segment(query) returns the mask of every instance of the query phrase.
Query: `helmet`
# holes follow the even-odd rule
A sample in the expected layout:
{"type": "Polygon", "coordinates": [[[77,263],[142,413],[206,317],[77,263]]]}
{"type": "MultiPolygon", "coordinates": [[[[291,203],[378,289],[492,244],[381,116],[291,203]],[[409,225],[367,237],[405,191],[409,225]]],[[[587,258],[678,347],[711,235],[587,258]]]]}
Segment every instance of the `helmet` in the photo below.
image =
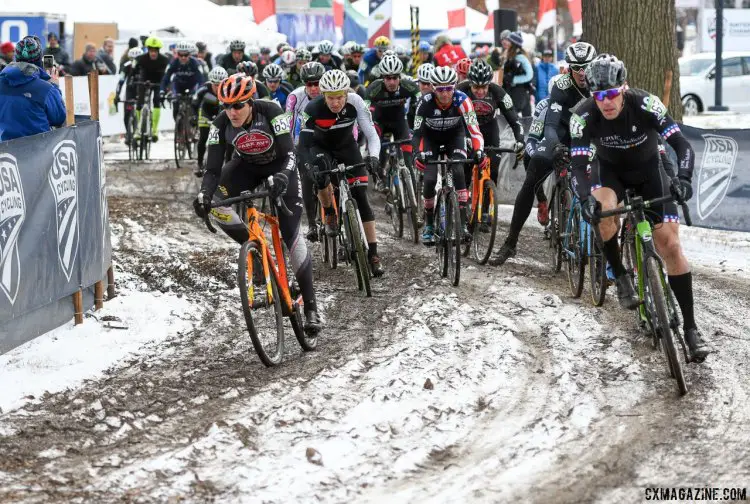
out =
{"type": "Polygon", "coordinates": [[[322,40],[318,45],[318,49],[319,53],[325,55],[330,54],[333,50],[333,43],[327,40],[322,40]]]}
{"type": "Polygon", "coordinates": [[[466,77],[471,81],[472,84],[481,85],[486,85],[491,82],[493,73],[491,67],[485,60],[478,59],[471,63],[466,77]]]}
{"type": "Polygon", "coordinates": [[[352,43],[349,49],[349,54],[351,54],[364,53],[365,49],[365,47],[361,44],[354,42],[356,43],[352,43]]]}
{"type": "Polygon", "coordinates": [[[320,80],[320,91],[324,93],[342,91],[347,90],[350,86],[350,81],[346,73],[338,69],[334,69],[325,72],[320,80]]]}
{"type": "Polygon", "coordinates": [[[284,70],[278,65],[272,63],[265,67],[263,71],[263,75],[264,79],[269,80],[280,80],[284,78],[284,70]]]}
{"type": "Polygon", "coordinates": [[[421,40],[418,46],[418,51],[428,52],[431,50],[431,46],[429,42],[425,40],[421,40]]]}
{"type": "Polygon", "coordinates": [[[243,73],[247,76],[255,77],[258,72],[258,65],[251,61],[243,61],[238,63],[236,68],[238,73],[243,73]]]}
{"type": "Polygon", "coordinates": [[[127,54],[129,58],[133,59],[138,57],[143,54],[142,50],[138,47],[134,47],[134,48],[129,49],[127,54]]]}
{"type": "Polygon", "coordinates": [[[15,57],[16,61],[23,62],[33,63],[40,67],[42,63],[42,48],[38,38],[31,36],[27,36],[18,42],[15,48],[15,57]]]}
{"type": "Polygon", "coordinates": [[[294,48],[290,45],[287,43],[282,43],[278,49],[277,50],[280,54],[286,51],[294,51],[294,48]]]}
{"type": "Polygon", "coordinates": [[[618,87],[624,84],[627,77],[627,71],[623,62],[614,56],[609,54],[603,53],[598,56],[587,66],[585,74],[586,81],[591,91],[596,91],[614,88],[618,87]]]}
{"type": "Polygon", "coordinates": [[[260,53],[260,49],[258,46],[252,45],[254,46],[249,46],[247,49],[248,54],[251,55],[259,55],[260,53]]]}
{"type": "Polygon", "coordinates": [[[360,83],[359,79],[358,72],[354,70],[349,70],[345,72],[350,81],[350,87],[353,88],[357,87],[360,83]]]}
{"type": "Polygon", "coordinates": [[[306,49],[302,48],[297,50],[295,55],[296,61],[302,61],[307,62],[312,61],[312,55],[310,51],[306,49]]]}
{"type": "Polygon", "coordinates": [[[433,64],[429,63],[423,63],[418,67],[417,72],[417,77],[420,82],[431,83],[431,74],[434,68],[435,68],[433,64]]]}
{"type": "Polygon", "coordinates": [[[391,49],[384,50],[383,57],[385,57],[390,55],[397,56],[396,52],[395,51],[391,49]]]}
{"type": "Polygon", "coordinates": [[[400,75],[403,70],[403,65],[401,61],[397,56],[393,55],[389,55],[383,57],[379,63],[378,66],[381,76],[390,75],[400,75]]]}
{"type": "Polygon", "coordinates": [[[388,37],[384,36],[378,36],[374,41],[373,46],[378,49],[386,49],[390,47],[391,43],[390,39],[388,37]]]}
{"type": "Polygon", "coordinates": [[[455,67],[458,74],[459,73],[465,75],[467,74],[471,65],[471,60],[468,58],[462,58],[457,62],[455,67]]]}
{"type": "Polygon", "coordinates": [[[585,65],[592,62],[596,56],[596,50],[591,44],[584,42],[577,42],[568,46],[565,52],[565,61],[569,64],[585,65]]]}
{"type": "Polygon", "coordinates": [[[163,48],[163,43],[160,38],[153,36],[149,36],[144,43],[144,46],[148,48],[154,48],[159,49],[163,48]]]}
{"type": "Polygon", "coordinates": [[[179,53],[183,53],[187,52],[188,54],[192,52],[193,47],[192,43],[185,41],[179,41],[176,45],[176,51],[179,53]]]}
{"type": "Polygon", "coordinates": [[[268,55],[271,53],[271,49],[269,47],[265,46],[261,46],[260,51],[260,53],[264,55],[268,55]]]}
{"type": "Polygon", "coordinates": [[[285,65],[289,66],[294,64],[296,60],[296,56],[293,50],[285,50],[281,55],[281,60],[285,65]]]}
{"type": "Polygon", "coordinates": [[[235,74],[223,80],[219,85],[218,94],[218,98],[222,103],[227,104],[243,103],[251,99],[256,90],[254,78],[239,74],[235,74]]]}
{"type": "Polygon", "coordinates": [[[208,80],[213,84],[220,84],[223,80],[227,79],[228,75],[227,71],[221,66],[214,66],[208,75],[208,80]]]}
{"type": "Polygon", "coordinates": [[[195,43],[195,45],[199,53],[200,52],[204,51],[207,49],[207,45],[203,42],[199,41],[195,43]]]}
{"type": "Polygon", "coordinates": [[[403,56],[407,55],[407,51],[403,46],[399,45],[393,45],[395,46],[393,48],[397,56],[403,56]]]}
{"type": "Polygon", "coordinates": [[[446,66],[438,66],[433,69],[430,76],[430,80],[433,85],[438,86],[443,86],[456,84],[458,77],[455,70],[453,68],[446,66]]]}
{"type": "Polygon", "coordinates": [[[304,64],[300,70],[300,78],[305,82],[315,81],[319,81],[323,75],[325,71],[325,67],[321,63],[317,62],[309,62],[304,64]]]}
{"type": "Polygon", "coordinates": [[[245,42],[241,40],[237,39],[235,39],[230,41],[229,46],[230,51],[244,51],[246,46],[245,42]]]}

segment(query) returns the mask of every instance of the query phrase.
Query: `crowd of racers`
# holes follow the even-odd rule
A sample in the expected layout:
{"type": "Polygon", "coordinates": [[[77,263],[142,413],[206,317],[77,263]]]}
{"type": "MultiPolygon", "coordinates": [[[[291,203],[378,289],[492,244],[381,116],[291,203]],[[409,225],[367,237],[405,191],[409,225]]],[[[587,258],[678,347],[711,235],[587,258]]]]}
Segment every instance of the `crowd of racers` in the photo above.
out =
{"type": "MultiPolygon", "coordinates": [[[[401,146],[405,162],[423,173],[424,222],[422,238],[426,245],[433,243],[437,166],[429,163],[442,150],[451,159],[473,159],[479,166],[488,163],[496,180],[501,157],[484,155],[485,146],[500,146],[503,129],[512,132],[511,146],[526,169],[526,178],[517,196],[508,235],[489,263],[498,267],[515,255],[519,234],[537,198],[539,223],[546,225],[549,217],[542,182],[562,166],[571,167],[584,219],[598,225],[621,306],[634,310],[639,302],[622,262],[617,236],[618,219],[597,219],[598,211],[616,208],[628,187],[647,199],[671,193],[680,202],[691,198],[694,155],[691,147],[657,96],[628,86],[625,64],[613,55],[598,53],[590,43],[576,42],[565,50],[566,72],[545,80],[546,92],[539,94],[526,140],[518,115],[528,115],[529,101],[518,107],[513,98],[529,99],[516,91],[515,77],[498,79],[495,68],[518,68],[519,76],[527,72],[525,62],[510,50],[513,65],[481,57],[467,58],[460,47],[445,40],[419,44],[419,64],[411,78],[412,57],[385,37],[375,39],[372,49],[356,43],[345,43],[338,52],[330,41],[322,41],[311,50],[279,44],[273,56],[269,48],[250,47],[236,39],[213,64],[198,57],[201,48],[189,43],[178,43],[171,61],[161,53],[162,42],[153,36],[145,41],[147,52],[130,50],[117,93],[126,88],[127,114],[142,109],[146,82],[159,85],[153,96],[154,141],[157,134],[160,107],[167,96],[190,92],[200,131],[196,175],[203,177],[201,190],[193,205],[200,216],[213,212],[219,226],[239,244],[247,240],[247,229],[230,206],[211,210],[211,203],[255,188],[272,176],[271,191],[293,209],[292,216],[280,215],[281,230],[304,299],[305,331],[316,334],[323,328],[316,307],[311,258],[305,242],[318,240],[315,217],[316,198],[324,209],[326,234],[336,234],[330,188],[332,177],[320,174],[340,162],[350,166],[364,162],[368,167],[346,174],[364,224],[372,276],[384,275],[367,187],[373,178],[380,187],[384,179],[381,141],[384,135],[412,141],[401,146]],[[666,155],[662,144],[668,143],[677,155],[676,164],[666,155]],[[299,225],[304,212],[309,232],[302,237],[299,225]]],[[[652,208],[655,244],[667,267],[668,280],[683,315],[685,339],[694,359],[701,362],[710,351],[695,322],[691,270],[679,243],[679,218],[675,202],[652,208]]],[[[454,164],[453,177],[458,195],[464,239],[470,240],[466,211],[469,170],[454,164]]],[[[508,49],[520,44],[517,34],[507,34],[508,49]]]]}

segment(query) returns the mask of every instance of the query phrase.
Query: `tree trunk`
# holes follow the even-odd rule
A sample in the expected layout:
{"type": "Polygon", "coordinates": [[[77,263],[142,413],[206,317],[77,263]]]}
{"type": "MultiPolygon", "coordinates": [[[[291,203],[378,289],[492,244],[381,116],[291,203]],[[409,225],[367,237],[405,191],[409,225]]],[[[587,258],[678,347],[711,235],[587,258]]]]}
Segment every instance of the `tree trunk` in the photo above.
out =
{"type": "Polygon", "coordinates": [[[583,40],[593,44],[599,53],[612,53],[624,62],[628,71],[628,82],[630,86],[643,89],[659,97],[664,102],[673,118],[678,121],[682,121],[682,107],[679,88],[679,71],[675,27],[676,14],[675,9],[675,0],[582,0],[583,32],[583,40]]]}

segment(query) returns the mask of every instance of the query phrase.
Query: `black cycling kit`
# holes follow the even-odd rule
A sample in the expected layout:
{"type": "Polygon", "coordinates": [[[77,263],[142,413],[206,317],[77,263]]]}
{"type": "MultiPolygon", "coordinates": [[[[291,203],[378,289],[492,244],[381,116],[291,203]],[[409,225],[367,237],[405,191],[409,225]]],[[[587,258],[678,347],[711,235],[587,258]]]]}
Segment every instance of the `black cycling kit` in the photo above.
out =
{"type": "MultiPolygon", "coordinates": [[[[159,86],[164,76],[170,60],[164,55],[160,53],[153,60],[147,52],[135,59],[137,71],[138,69],[139,80],[143,82],[150,82],[152,86],[159,86]]],[[[142,108],[145,95],[145,88],[141,86],[138,90],[137,105],[138,111],[142,108]]],[[[160,100],[159,93],[154,91],[152,99],[153,108],[160,108],[160,100]]]]}

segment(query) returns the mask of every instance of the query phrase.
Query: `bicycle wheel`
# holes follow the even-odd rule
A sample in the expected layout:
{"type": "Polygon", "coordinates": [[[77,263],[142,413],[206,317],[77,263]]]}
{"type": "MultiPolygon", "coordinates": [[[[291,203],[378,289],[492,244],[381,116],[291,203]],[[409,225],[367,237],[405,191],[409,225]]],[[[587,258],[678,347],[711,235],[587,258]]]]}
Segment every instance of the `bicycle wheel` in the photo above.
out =
{"type": "MultiPolygon", "coordinates": [[[[286,267],[286,273],[288,281],[288,288],[293,304],[293,311],[287,314],[293,331],[301,347],[305,351],[312,351],[316,349],[317,345],[317,336],[311,337],[304,332],[303,311],[303,302],[290,259],[289,252],[282,240],[282,245],[284,256],[284,260],[286,267]]],[[[271,212],[276,215],[272,205],[271,212]]]]}
{"type": "Polygon", "coordinates": [[[359,221],[359,214],[356,203],[352,198],[346,201],[346,214],[347,225],[350,231],[349,236],[351,239],[350,245],[353,249],[354,253],[354,267],[358,280],[359,291],[364,291],[367,297],[372,297],[370,282],[370,273],[368,260],[365,248],[364,236],[361,233],[359,221]]]}
{"type": "MultiPolygon", "coordinates": [[[[570,290],[573,297],[577,298],[581,296],[583,289],[585,273],[585,258],[582,247],[581,219],[579,206],[574,206],[571,211],[573,216],[567,221],[565,237],[568,244],[567,259],[567,273],[570,290]]],[[[566,198],[572,200],[572,194],[567,193],[566,198]]]]}
{"type": "Polygon", "coordinates": [[[447,223],[448,219],[447,214],[447,202],[444,191],[441,189],[437,196],[434,211],[434,230],[435,248],[437,256],[438,266],[441,277],[446,277],[448,273],[448,247],[449,249],[447,223]]]}
{"type": "Polygon", "coordinates": [[[128,120],[128,124],[126,130],[126,139],[128,142],[128,149],[129,161],[133,161],[137,160],[137,149],[135,140],[133,138],[137,130],[136,129],[137,126],[135,122],[135,110],[132,110],[128,120]]]}
{"type": "Polygon", "coordinates": [[[474,257],[477,262],[482,265],[486,264],[490,257],[493,250],[496,237],[498,221],[498,195],[495,183],[490,180],[486,180],[482,185],[483,210],[481,219],[478,218],[478,207],[474,220],[472,244],[474,257]]]}
{"type": "Polygon", "coordinates": [[[401,181],[397,178],[399,177],[392,171],[389,177],[388,192],[386,199],[386,203],[390,208],[390,218],[395,239],[403,237],[404,220],[403,219],[403,208],[401,204],[400,191],[398,185],[401,181]]]}
{"type": "Polygon", "coordinates": [[[142,161],[148,158],[147,148],[147,144],[150,139],[148,137],[149,133],[147,124],[150,122],[150,109],[145,107],[144,108],[141,115],[141,122],[139,126],[140,131],[141,135],[139,145],[139,154],[138,158],[142,161]]]}
{"type": "Polygon", "coordinates": [[[589,271],[591,294],[591,299],[594,306],[602,306],[606,296],[607,282],[608,282],[606,270],[607,261],[603,251],[595,237],[590,225],[586,225],[587,235],[587,248],[589,271]]]}
{"type": "Polygon", "coordinates": [[[560,231],[561,227],[560,222],[561,216],[565,215],[561,199],[562,197],[558,186],[554,186],[553,188],[550,206],[549,228],[550,244],[553,271],[560,272],[562,265],[562,246],[560,238],[560,231]]]}
{"type": "Polygon", "coordinates": [[[404,190],[406,208],[405,209],[409,224],[412,230],[412,237],[413,243],[418,244],[420,239],[418,217],[418,201],[415,192],[411,171],[406,168],[402,168],[401,171],[402,176],[401,178],[404,190]]]}
{"type": "Polygon", "coordinates": [[[460,280],[462,233],[461,219],[457,193],[451,190],[447,199],[448,207],[447,209],[449,217],[446,228],[446,242],[448,270],[449,277],[453,286],[458,286],[460,280]]]}
{"type": "Polygon", "coordinates": [[[257,243],[248,240],[241,246],[238,264],[238,284],[240,291],[243,312],[248,330],[254,347],[261,361],[268,367],[274,366],[281,362],[283,356],[284,342],[284,318],[283,307],[275,277],[272,273],[264,279],[260,250],[257,243]]]}
{"type": "Polygon", "coordinates": [[[144,126],[146,133],[142,138],[142,141],[145,141],[145,158],[146,160],[150,159],[150,154],[152,139],[152,112],[150,108],[146,124],[144,126]]]}
{"type": "Polygon", "coordinates": [[[687,392],[687,387],[681,364],[676,349],[670,321],[665,293],[665,284],[661,267],[657,260],[653,257],[648,257],[646,264],[647,277],[655,311],[656,320],[654,321],[659,333],[672,377],[676,379],[679,393],[684,396],[687,392]]]}
{"type": "Polygon", "coordinates": [[[175,161],[177,169],[181,169],[180,162],[181,160],[185,159],[186,148],[185,143],[185,130],[184,117],[182,114],[178,114],[175,123],[175,129],[173,141],[174,145],[174,151],[175,161]]]}

